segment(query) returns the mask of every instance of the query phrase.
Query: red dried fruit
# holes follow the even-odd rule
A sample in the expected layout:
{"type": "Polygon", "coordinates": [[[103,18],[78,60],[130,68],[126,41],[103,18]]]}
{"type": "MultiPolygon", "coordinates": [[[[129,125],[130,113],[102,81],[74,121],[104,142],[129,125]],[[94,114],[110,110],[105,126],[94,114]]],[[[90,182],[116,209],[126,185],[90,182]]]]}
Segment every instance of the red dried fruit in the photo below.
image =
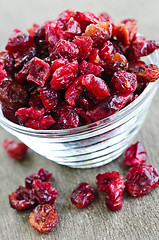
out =
{"type": "Polygon", "coordinates": [[[124,55],[118,53],[114,53],[116,54],[113,54],[108,58],[105,60],[104,65],[105,66],[103,66],[107,74],[112,74],[117,71],[122,70],[127,70],[128,68],[128,62],[124,55]]]}
{"type": "Polygon", "coordinates": [[[69,106],[65,106],[60,108],[59,108],[57,112],[55,117],[56,121],[61,129],[66,129],[71,128],[78,127],[79,121],[79,117],[77,113],[74,109],[73,107],[69,106]]]}
{"type": "Polygon", "coordinates": [[[31,200],[32,199],[36,202],[40,203],[41,204],[45,204],[45,203],[53,205],[58,195],[58,193],[56,189],[52,187],[52,183],[50,182],[42,182],[39,178],[38,180],[34,180],[32,184],[31,196],[31,200]]]}
{"type": "Polygon", "coordinates": [[[113,23],[113,21],[111,17],[108,13],[104,12],[100,14],[99,17],[102,18],[102,21],[109,21],[112,25],[113,23]]]}
{"type": "Polygon", "coordinates": [[[104,63],[101,59],[99,55],[99,49],[95,48],[93,48],[89,56],[89,62],[90,62],[98,66],[102,66],[104,63]]]}
{"type": "Polygon", "coordinates": [[[14,62],[14,58],[12,54],[8,52],[0,52],[0,64],[2,63],[4,65],[4,69],[9,73],[13,72],[14,62]]]}
{"type": "Polygon", "coordinates": [[[102,174],[98,174],[96,177],[97,183],[97,187],[99,191],[101,191],[105,192],[108,184],[110,181],[115,179],[119,177],[119,173],[114,171],[110,172],[107,172],[102,174]]]}
{"type": "Polygon", "coordinates": [[[36,57],[34,57],[31,61],[29,71],[29,75],[28,73],[27,79],[28,81],[32,81],[37,84],[41,86],[44,86],[45,83],[50,74],[50,68],[49,64],[46,63],[42,60],[36,57]]]}
{"type": "Polygon", "coordinates": [[[46,233],[52,231],[53,229],[56,225],[58,221],[58,217],[56,209],[52,206],[48,204],[43,204],[45,205],[38,205],[31,213],[29,217],[29,222],[32,227],[41,233],[46,233]]]}
{"type": "Polygon", "coordinates": [[[74,17],[75,13],[72,9],[68,9],[66,10],[59,15],[57,19],[59,21],[60,21],[64,22],[69,21],[70,18],[73,17],[74,17]]]}
{"type": "Polygon", "coordinates": [[[57,34],[57,24],[59,28],[60,27],[64,28],[62,27],[64,27],[63,24],[56,21],[49,21],[51,22],[46,22],[45,25],[45,38],[46,42],[47,42],[53,46],[58,42],[59,38],[57,34]],[[60,25],[62,24],[62,26],[60,25]]]}
{"type": "Polygon", "coordinates": [[[24,86],[21,85],[21,84],[14,81],[5,80],[0,86],[0,101],[9,108],[15,110],[21,107],[26,105],[28,101],[28,96],[27,91],[26,91],[24,86]]]}
{"type": "Polygon", "coordinates": [[[103,99],[109,96],[110,94],[107,86],[105,82],[100,78],[96,77],[92,74],[85,74],[84,76],[83,74],[82,80],[82,84],[94,95],[99,98],[103,99]]]}
{"type": "Polygon", "coordinates": [[[93,44],[93,42],[91,38],[86,36],[75,36],[74,40],[73,41],[74,44],[76,44],[79,50],[79,54],[78,59],[80,61],[86,59],[88,57],[92,50],[93,44]]]}
{"type": "Polygon", "coordinates": [[[89,25],[89,23],[93,23],[95,24],[101,22],[101,18],[97,15],[90,12],[79,12],[77,11],[74,17],[75,19],[76,20],[80,22],[83,21],[88,22],[89,25]]]}
{"type": "Polygon", "coordinates": [[[33,39],[29,34],[23,33],[19,31],[19,32],[15,30],[9,39],[9,40],[6,46],[6,50],[10,52],[21,52],[25,51],[30,47],[31,47],[33,43],[33,39]]]}
{"type": "Polygon", "coordinates": [[[105,199],[107,207],[112,211],[116,211],[121,209],[122,207],[122,202],[123,202],[122,198],[123,192],[125,188],[125,182],[123,177],[121,176],[118,177],[113,179],[107,184],[107,186],[105,192],[106,199],[105,199]]]}
{"type": "Polygon", "coordinates": [[[53,54],[54,58],[65,58],[69,60],[67,61],[74,61],[78,59],[79,51],[79,50],[76,45],[72,42],[70,42],[62,39],[60,40],[59,40],[55,46],[52,51],[52,56],[53,54]]]}
{"type": "Polygon", "coordinates": [[[36,110],[41,109],[43,108],[43,105],[40,97],[37,93],[35,94],[30,96],[29,102],[29,106],[35,108],[33,109],[38,109],[36,110]]]}
{"type": "Polygon", "coordinates": [[[32,27],[27,29],[27,31],[33,38],[34,36],[35,31],[40,27],[40,26],[36,24],[32,24],[34,25],[32,27]]]}
{"type": "Polygon", "coordinates": [[[3,81],[6,77],[7,79],[7,73],[5,69],[4,70],[4,65],[0,64],[0,83],[1,85],[3,81]]]}
{"type": "Polygon", "coordinates": [[[76,22],[72,16],[67,23],[67,30],[65,32],[66,35],[70,38],[74,37],[76,35],[80,35],[81,33],[81,29],[80,25],[77,21],[76,22]]]}
{"type": "Polygon", "coordinates": [[[70,62],[66,59],[64,58],[60,58],[55,60],[54,60],[51,65],[51,71],[52,73],[56,71],[56,69],[57,69],[64,66],[70,62]]]}
{"type": "Polygon", "coordinates": [[[147,157],[147,154],[144,147],[140,142],[136,142],[136,143],[131,145],[126,151],[124,157],[124,164],[128,166],[131,166],[141,164],[145,162],[147,157]]]}
{"type": "Polygon", "coordinates": [[[33,202],[30,198],[30,190],[25,188],[22,186],[20,186],[16,191],[11,193],[10,195],[9,193],[9,201],[12,208],[19,210],[23,210],[28,208],[32,206],[30,205],[34,205],[34,200],[33,202]]]}
{"type": "Polygon", "coordinates": [[[11,109],[5,106],[7,105],[3,104],[2,105],[2,110],[4,117],[5,117],[9,120],[13,122],[18,124],[19,123],[17,117],[15,115],[15,110],[11,109]]]}
{"type": "Polygon", "coordinates": [[[84,34],[82,35],[89,37],[93,40],[94,46],[96,46],[100,45],[111,38],[112,34],[112,25],[108,21],[106,22],[101,22],[97,24],[91,24],[87,26],[84,34]]]}
{"type": "Polygon", "coordinates": [[[19,160],[23,159],[28,149],[28,147],[23,143],[22,143],[15,141],[7,139],[5,139],[2,143],[3,148],[5,149],[10,156],[11,157],[17,160],[19,160]]]}
{"type": "Polygon", "coordinates": [[[27,50],[28,51],[23,52],[15,58],[14,63],[15,61],[14,66],[14,67],[18,69],[22,68],[24,64],[25,64],[29,61],[34,57],[35,57],[36,53],[36,49],[33,47],[32,47],[27,50]]]}
{"type": "Polygon", "coordinates": [[[139,67],[138,66],[133,70],[131,67],[131,71],[133,71],[136,75],[139,83],[147,83],[156,81],[159,77],[159,68],[156,66],[152,64],[147,65],[141,64],[141,67],[138,63],[139,67]]]}
{"type": "Polygon", "coordinates": [[[16,82],[23,83],[26,81],[26,80],[29,73],[30,68],[31,64],[31,61],[30,61],[26,63],[21,70],[17,73],[15,73],[15,79],[18,81],[16,82]]]}
{"type": "Polygon", "coordinates": [[[21,124],[25,124],[25,122],[29,119],[39,120],[40,119],[44,116],[45,112],[45,110],[43,109],[35,109],[32,107],[23,107],[25,108],[20,108],[16,111],[15,116],[18,116],[21,124]]]}
{"type": "Polygon", "coordinates": [[[126,187],[129,192],[132,196],[139,197],[143,196],[150,192],[152,188],[152,187],[157,186],[159,185],[159,175],[156,168],[151,165],[147,164],[141,164],[134,166],[131,168],[130,168],[128,173],[126,176],[126,187]]]}
{"type": "Polygon", "coordinates": [[[24,125],[27,127],[32,128],[38,130],[45,130],[50,128],[55,122],[51,115],[46,115],[47,116],[43,116],[41,119],[37,120],[33,119],[28,119],[25,123],[24,125]]]}
{"type": "Polygon", "coordinates": [[[136,75],[133,73],[131,73],[123,71],[118,71],[116,72],[115,72],[111,80],[112,86],[119,91],[123,93],[129,94],[130,93],[134,92],[136,89],[138,84],[136,75]]]}
{"type": "Polygon", "coordinates": [[[102,67],[94,65],[93,63],[88,62],[84,60],[84,61],[81,62],[79,66],[78,74],[80,75],[87,74],[92,74],[96,76],[100,75],[101,72],[105,70],[102,68],[102,67]]]}
{"type": "Polygon", "coordinates": [[[50,83],[52,88],[55,90],[60,90],[68,88],[69,86],[73,81],[75,79],[78,68],[78,63],[79,62],[75,61],[71,63],[69,63],[67,64],[62,67],[58,68],[54,73],[50,83]]]}
{"type": "Polygon", "coordinates": [[[112,53],[113,55],[114,51],[114,47],[113,44],[109,41],[106,41],[99,50],[99,54],[102,59],[105,60],[105,59],[110,57],[112,53]]]}
{"type": "Polygon", "coordinates": [[[91,203],[94,199],[95,195],[95,193],[92,187],[87,183],[83,182],[83,183],[78,184],[76,188],[74,190],[71,195],[71,200],[72,204],[74,204],[77,208],[81,208],[85,207],[91,203]]]}
{"type": "Polygon", "coordinates": [[[43,168],[42,168],[40,169],[29,176],[25,178],[25,184],[26,188],[27,188],[31,189],[32,187],[32,185],[33,181],[39,179],[43,182],[47,182],[51,179],[52,175],[53,174],[43,168]]]}
{"type": "Polygon", "coordinates": [[[110,96],[109,96],[98,104],[93,108],[87,111],[86,113],[93,121],[97,121],[107,117],[113,114],[123,108],[129,100],[130,100],[131,96],[130,94],[115,94],[110,96]]]}
{"type": "Polygon", "coordinates": [[[47,85],[43,87],[44,88],[40,87],[38,89],[38,90],[40,93],[40,97],[45,108],[45,109],[50,110],[55,109],[58,103],[58,92],[50,87],[51,86],[47,85]]]}

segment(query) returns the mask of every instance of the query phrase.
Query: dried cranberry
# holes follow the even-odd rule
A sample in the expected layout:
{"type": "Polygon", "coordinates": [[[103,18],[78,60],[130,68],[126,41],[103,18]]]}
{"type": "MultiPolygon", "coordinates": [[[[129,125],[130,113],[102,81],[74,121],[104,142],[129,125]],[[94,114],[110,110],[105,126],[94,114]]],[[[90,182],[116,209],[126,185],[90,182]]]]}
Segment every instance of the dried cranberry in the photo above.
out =
{"type": "Polygon", "coordinates": [[[45,38],[46,42],[47,42],[53,46],[58,42],[59,38],[57,34],[57,25],[61,24],[56,21],[49,21],[51,22],[46,22],[45,25],[45,38]]]}
{"type": "Polygon", "coordinates": [[[123,177],[122,176],[118,176],[118,177],[111,180],[107,185],[105,192],[106,199],[105,199],[107,207],[112,211],[116,211],[121,209],[122,207],[122,202],[123,202],[122,198],[123,192],[125,188],[125,182],[123,177]]]}
{"type": "Polygon", "coordinates": [[[66,10],[59,15],[57,19],[58,20],[63,22],[64,20],[64,22],[69,21],[70,18],[73,17],[74,17],[75,13],[72,9],[68,9],[66,10]]]}
{"type": "Polygon", "coordinates": [[[70,38],[74,37],[76,35],[80,35],[81,33],[81,29],[80,25],[77,21],[76,22],[72,16],[67,23],[67,30],[65,32],[66,35],[70,38]]]}
{"type": "Polygon", "coordinates": [[[50,83],[52,88],[55,90],[60,90],[68,88],[71,83],[72,83],[75,78],[78,68],[78,63],[79,62],[75,61],[71,63],[69,63],[67,64],[62,67],[58,68],[54,73],[50,83]]]}
{"type": "Polygon", "coordinates": [[[103,12],[98,16],[103,19],[101,20],[104,21],[109,21],[112,25],[113,23],[113,21],[111,17],[108,13],[104,12],[103,12]]]}
{"type": "Polygon", "coordinates": [[[46,233],[52,231],[53,229],[56,225],[58,221],[58,217],[56,209],[52,206],[48,204],[43,204],[45,205],[39,205],[30,213],[29,220],[30,225],[35,229],[41,233],[46,233]]]}
{"type": "Polygon", "coordinates": [[[32,107],[28,108],[30,107],[23,107],[25,108],[20,108],[16,111],[15,115],[19,117],[20,123],[23,124],[29,119],[39,120],[40,119],[44,116],[45,110],[43,109],[35,109],[32,107]]]}
{"type": "Polygon", "coordinates": [[[33,38],[34,36],[35,31],[39,28],[39,25],[35,24],[34,23],[32,27],[27,29],[27,31],[33,38]]]}
{"type": "Polygon", "coordinates": [[[14,67],[20,69],[18,68],[22,68],[24,64],[25,64],[29,61],[34,57],[35,57],[36,53],[36,49],[33,47],[32,47],[27,50],[28,51],[23,52],[16,58],[15,59],[14,67]]]}
{"type": "Polygon", "coordinates": [[[62,67],[69,63],[69,61],[68,60],[64,58],[59,58],[61,59],[57,59],[52,62],[51,67],[51,71],[52,73],[56,71],[59,67],[62,67]]]}
{"type": "Polygon", "coordinates": [[[15,110],[9,108],[4,104],[2,104],[2,110],[4,117],[5,117],[9,120],[13,122],[18,124],[19,123],[17,117],[15,115],[15,110]]]}
{"type": "Polygon", "coordinates": [[[123,71],[118,71],[116,72],[115,72],[112,78],[111,82],[114,88],[123,93],[131,93],[135,91],[137,87],[137,83],[138,84],[136,75],[133,73],[131,73],[123,71]]]}
{"type": "Polygon", "coordinates": [[[5,69],[4,70],[4,65],[1,65],[0,63],[0,85],[2,83],[5,78],[7,78],[7,73],[5,69]]]}
{"type": "Polygon", "coordinates": [[[30,47],[32,46],[33,42],[33,41],[32,37],[28,34],[20,32],[18,32],[14,31],[10,38],[9,39],[9,40],[6,46],[6,50],[10,52],[21,52],[25,51],[30,47]]]}
{"type": "Polygon", "coordinates": [[[107,185],[111,180],[115,180],[114,179],[119,177],[119,173],[114,171],[112,172],[107,172],[102,174],[98,174],[96,177],[97,183],[97,187],[99,190],[104,192],[106,190],[107,186],[107,185]]]}
{"type": "Polygon", "coordinates": [[[14,64],[14,58],[12,54],[8,52],[0,52],[0,64],[1,62],[4,66],[4,69],[9,73],[13,72],[14,64]]]}
{"type": "Polygon", "coordinates": [[[23,159],[28,149],[28,148],[25,144],[15,141],[7,139],[5,139],[2,144],[3,147],[7,152],[10,156],[11,157],[17,160],[19,160],[23,159]]]}
{"type": "Polygon", "coordinates": [[[112,54],[114,53],[114,48],[113,44],[109,41],[106,41],[102,46],[99,51],[100,58],[101,57],[104,61],[107,57],[108,59],[111,55],[112,54]]]}
{"type": "Polygon", "coordinates": [[[93,42],[91,38],[86,36],[75,36],[75,37],[73,41],[74,44],[76,44],[79,50],[79,54],[78,59],[80,61],[86,59],[89,55],[92,50],[93,44],[93,42]]]}
{"type": "Polygon", "coordinates": [[[56,189],[52,187],[52,183],[50,182],[42,182],[39,178],[38,180],[34,180],[32,184],[31,197],[34,201],[40,203],[40,204],[44,204],[47,203],[53,205],[58,195],[58,193],[56,189]]]}
{"type": "Polygon", "coordinates": [[[43,105],[40,97],[38,93],[34,93],[36,94],[32,94],[30,97],[29,102],[29,106],[34,108],[35,109],[42,109],[43,107],[43,105]]]}
{"type": "Polygon", "coordinates": [[[83,182],[83,183],[78,184],[76,188],[74,190],[71,195],[71,200],[72,204],[74,204],[77,208],[81,208],[85,207],[91,203],[94,199],[95,195],[95,193],[92,187],[87,183],[83,182]]]}
{"type": "Polygon", "coordinates": [[[34,201],[30,199],[30,190],[25,188],[22,186],[20,186],[16,191],[11,193],[10,195],[9,193],[9,201],[12,208],[19,210],[23,210],[28,208],[35,203],[34,202],[34,201]]]}
{"type": "Polygon", "coordinates": [[[52,175],[53,174],[43,168],[42,168],[40,169],[31,175],[25,178],[25,184],[26,188],[30,188],[31,190],[32,186],[33,181],[39,179],[43,182],[47,182],[51,179],[52,175]]]}
{"type": "Polygon", "coordinates": [[[50,68],[49,64],[46,63],[42,60],[36,57],[34,57],[31,61],[30,66],[29,73],[27,77],[28,82],[29,81],[32,81],[37,84],[41,86],[44,86],[45,83],[50,74],[50,68]]]}
{"type": "Polygon", "coordinates": [[[97,15],[90,12],[79,12],[77,11],[75,15],[76,16],[74,16],[77,21],[81,22],[81,20],[89,23],[93,23],[95,24],[100,22],[101,20],[101,18],[97,15]]]}
{"type": "Polygon", "coordinates": [[[105,70],[102,68],[102,67],[94,65],[93,63],[88,62],[84,60],[84,61],[81,62],[79,66],[79,72],[78,70],[79,75],[88,74],[94,74],[96,76],[100,75],[101,72],[105,70]]]}
{"type": "Polygon", "coordinates": [[[126,187],[129,192],[132,196],[139,197],[143,196],[150,192],[152,188],[152,187],[157,186],[159,185],[159,175],[156,168],[151,165],[147,164],[141,164],[134,166],[131,168],[130,168],[128,173],[126,176],[126,187]]]}
{"type": "Polygon", "coordinates": [[[147,157],[147,154],[145,150],[143,145],[139,142],[135,142],[137,143],[131,145],[126,151],[124,157],[124,164],[128,166],[131,166],[141,164],[145,162],[147,157]]]}
{"type": "Polygon", "coordinates": [[[7,105],[8,108],[15,110],[21,107],[26,105],[28,101],[28,95],[26,91],[24,86],[21,85],[21,84],[14,81],[5,80],[0,86],[0,101],[6,105],[7,105]]]}
{"type": "Polygon", "coordinates": [[[82,80],[82,84],[94,95],[99,98],[103,99],[109,96],[110,94],[107,86],[105,82],[100,78],[96,77],[92,74],[85,74],[84,76],[83,74],[82,80]]]}
{"type": "Polygon", "coordinates": [[[91,24],[88,26],[86,28],[84,35],[85,36],[91,37],[92,41],[93,39],[94,46],[99,46],[103,43],[111,38],[112,34],[112,24],[111,26],[110,22],[101,22],[97,24],[91,24]]]}
{"type": "Polygon", "coordinates": [[[50,128],[55,122],[51,115],[47,115],[45,116],[44,116],[40,119],[37,120],[33,119],[29,119],[26,121],[24,125],[27,127],[32,128],[38,130],[45,130],[50,128]]]}
{"type": "Polygon", "coordinates": [[[99,49],[95,48],[93,48],[89,56],[89,62],[90,62],[98,66],[102,66],[104,64],[102,60],[99,55],[99,49]]]}
{"type": "Polygon", "coordinates": [[[97,121],[107,117],[113,114],[123,108],[129,100],[130,100],[131,96],[130,94],[115,94],[110,96],[109,96],[98,104],[93,108],[87,111],[86,114],[91,117],[91,118],[93,121],[97,121]]]}
{"type": "Polygon", "coordinates": [[[67,106],[59,108],[57,112],[55,117],[56,121],[60,127],[60,128],[65,129],[71,128],[78,127],[79,121],[79,117],[77,113],[74,109],[74,108],[70,106],[67,106]]]}

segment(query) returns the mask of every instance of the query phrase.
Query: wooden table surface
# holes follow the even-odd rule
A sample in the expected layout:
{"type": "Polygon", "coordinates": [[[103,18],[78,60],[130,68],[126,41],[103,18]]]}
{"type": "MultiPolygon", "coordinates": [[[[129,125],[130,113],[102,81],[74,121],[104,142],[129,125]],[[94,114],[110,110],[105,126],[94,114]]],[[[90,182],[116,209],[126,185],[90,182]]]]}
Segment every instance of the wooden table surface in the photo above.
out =
{"type": "MultiPolygon", "coordinates": [[[[159,239],[159,188],[154,188],[151,193],[141,198],[133,198],[127,193],[124,194],[123,208],[119,211],[113,213],[108,210],[105,204],[105,198],[102,192],[97,191],[95,180],[96,175],[101,172],[112,171],[119,171],[124,177],[129,168],[123,166],[123,156],[109,164],[98,168],[84,170],[74,169],[59,165],[42,157],[30,150],[25,158],[21,163],[9,158],[1,146],[2,141],[6,138],[15,139],[8,133],[0,128],[0,240],[50,240],[52,239],[61,240],[140,240],[159,239]],[[52,232],[45,235],[39,233],[31,227],[28,221],[30,210],[19,212],[11,208],[8,201],[8,193],[12,192],[20,185],[24,184],[24,177],[43,167],[52,172],[54,180],[51,181],[60,193],[55,204],[59,217],[59,222],[52,232]],[[70,195],[74,187],[80,182],[89,182],[96,191],[96,196],[95,200],[91,205],[84,209],[76,209],[70,202],[70,195]]],[[[31,26],[33,22],[41,24],[47,20],[54,19],[60,13],[67,8],[71,8],[75,10],[90,11],[98,13],[106,10],[114,19],[117,22],[125,18],[134,18],[138,19],[139,31],[150,39],[159,39],[159,0],[148,1],[140,0],[127,1],[129,0],[117,1],[113,0],[109,1],[105,0],[82,0],[78,1],[74,0],[30,0],[24,1],[18,0],[10,1],[8,0],[0,1],[0,49],[2,51],[13,28],[19,28],[23,30],[31,26]]],[[[157,92],[152,104],[148,115],[140,133],[138,134],[137,139],[143,143],[147,151],[148,155],[147,161],[159,169],[159,107],[159,97],[157,92]]]]}

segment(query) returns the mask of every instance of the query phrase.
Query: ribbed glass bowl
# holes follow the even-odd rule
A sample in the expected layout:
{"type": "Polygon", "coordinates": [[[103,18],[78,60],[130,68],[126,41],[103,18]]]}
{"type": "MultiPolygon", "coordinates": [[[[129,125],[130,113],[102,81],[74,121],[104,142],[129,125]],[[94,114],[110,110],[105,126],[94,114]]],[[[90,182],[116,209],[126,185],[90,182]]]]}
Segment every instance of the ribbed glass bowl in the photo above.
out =
{"type": "MultiPolygon", "coordinates": [[[[156,92],[158,83],[154,82],[149,84],[143,92],[137,99],[121,110],[111,116],[94,123],[84,126],[72,129],[58,130],[36,130],[24,127],[14,123],[5,118],[0,108],[0,124],[5,130],[14,135],[27,145],[30,148],[39,154],[57,163],[76,168],[86,168],[97,167],[108,163],[120,156],[130,144],[140,129],[144,121],[153,98],[156,92]]],[[[144,59],[148,63],[159,64],[159,56],[157,50],[154,53],[144,59]]]]}

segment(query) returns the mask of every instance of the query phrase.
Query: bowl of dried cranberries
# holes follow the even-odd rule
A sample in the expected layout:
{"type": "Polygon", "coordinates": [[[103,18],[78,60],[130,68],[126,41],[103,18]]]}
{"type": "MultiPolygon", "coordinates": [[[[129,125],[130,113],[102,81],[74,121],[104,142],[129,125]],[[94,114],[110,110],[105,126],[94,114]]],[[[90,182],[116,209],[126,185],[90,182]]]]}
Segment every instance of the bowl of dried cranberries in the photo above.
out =
{"type": "Polygon", "coordinates": [[[159,42],[152,40],[148,40],[138,33],[136,19],[128,19],[121,21],[115,25],[112,19],[107,13],[95,14],[88,12],[80,12],[69,9],[59,15],[56,20],[46,22],[41,26],[35,24],[24,33],[18,29],[14,30],[7,43],[4,51],[0,53],[0,99],[1,103],[0,120],[1,126],[9,132],[17,137],[29,147],[46,158],[67,166],[83,168],[100,166],[115,159],[123,153],[140,129],[148,112],[149,107],[157,89],[157,80],[159,76],[159,57],[158,52],[159,42]]]}

